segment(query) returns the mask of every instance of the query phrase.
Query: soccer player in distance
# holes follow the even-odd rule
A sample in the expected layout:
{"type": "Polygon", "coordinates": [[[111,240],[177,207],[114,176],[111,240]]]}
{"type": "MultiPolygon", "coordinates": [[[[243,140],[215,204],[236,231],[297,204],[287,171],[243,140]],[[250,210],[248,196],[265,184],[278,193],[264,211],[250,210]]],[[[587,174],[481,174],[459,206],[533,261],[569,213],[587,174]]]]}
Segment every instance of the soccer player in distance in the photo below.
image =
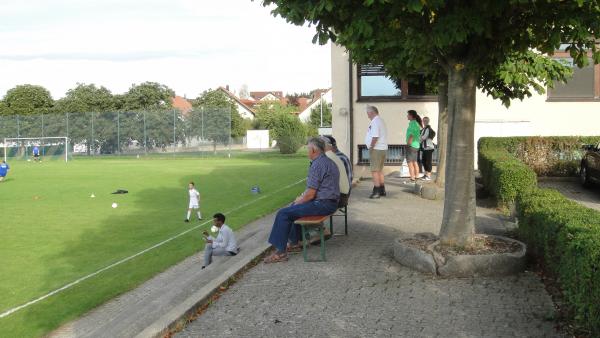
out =
{"type": "Polygon", "coordinates": [[[32,154],[34,158],[34,161],[38,162],[39,160],[39,148],[36,144],[33,149],[32,154]]]}
{"type": "Polygon", "coordinates": [[[189,200],[189,204],[187,214],[185,221],[185,222],[189,222],[190,217],[191,215],[192,209],[196,209],[198,220],[201,220],[202,218],[199,205],[200,201],[200,193],[196,190],[194,182],[190,182],[188,185],[189,200]]]}
{"type": "Polygon", "coordinates": [[[3,160],[1,164],[0,162],[0,182],[2,182],[5,178],[7,174],[10,169],[9,165],[3,160]]]}

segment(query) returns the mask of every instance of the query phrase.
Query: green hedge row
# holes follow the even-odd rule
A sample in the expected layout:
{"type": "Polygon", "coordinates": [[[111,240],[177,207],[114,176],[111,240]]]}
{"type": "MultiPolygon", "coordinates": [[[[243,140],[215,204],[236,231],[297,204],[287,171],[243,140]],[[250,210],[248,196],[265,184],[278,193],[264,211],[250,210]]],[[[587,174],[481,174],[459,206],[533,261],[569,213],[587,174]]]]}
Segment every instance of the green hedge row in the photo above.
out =
{"type": "Polygon", "coordinates": [[[514,203],[519,193],[524,190],[530,189],[537,186],[537,178],[536,173],[513,155],[503,149],[497,150],[488,149],[479,152],[478,162],[478,166],[485,188],[496,198],[498,205],[504,208],[509,207],[514,203]]]}
{"type": "Polygon", "coordinates": [[[556,190],[535,188],[520,193],[517,200],[519,220],[519,233],[521,238],[527,242],[529,250],[544,260],[546,268],[558,278],[566,300],[572,310],[574,319],[579,326],[589,331],[592,336],[600,336],[600,212],[583,206],[566,198],[556,190]]]}
{"type": "Polygon", "coordinates": [[[579,162],[584,152],[581,146],[584,144],[596,144],[600,143],[600,136],[555,136],[550,137],[491,137],[481,138],[478,144],[479,152],[490,150],[499,150],[503,149],[513,155],[526,164],[540,176],[576,176],[578,172],[579,162]]]}
{"type": "MultiPolygon", "coordinates": [[[[516,202],[519,221],[519,237],[527,243],[529,252],[542,259],[547,270],[557,277],[576,323],[595,337],[600,337],[600,212],[583,206],[566,198],[557,191],[549,189],[538,189],[536,179],[536,172],[556,174],[556,169],[562,165],[562,172],[565,173],[571,170],[573,159],[555,162],[550,170],[541,166],[534,171],[535,158],[532,154],[536,148],[545,156],[550,156],[548,149],[561,149],[562,153],[574,153],[584,144],[596,144],[600,138],[568,138],[562,137],[536,138],[512,137],[510,138],[481,138],[479,144],[479,167],[485,187],[497,198],[499,205],[506,206],[516,202]],[[531,162],[524,162],[523,158],[531,162]]],[[[540,163],[544,162],[542,157],[540,163]]]]}

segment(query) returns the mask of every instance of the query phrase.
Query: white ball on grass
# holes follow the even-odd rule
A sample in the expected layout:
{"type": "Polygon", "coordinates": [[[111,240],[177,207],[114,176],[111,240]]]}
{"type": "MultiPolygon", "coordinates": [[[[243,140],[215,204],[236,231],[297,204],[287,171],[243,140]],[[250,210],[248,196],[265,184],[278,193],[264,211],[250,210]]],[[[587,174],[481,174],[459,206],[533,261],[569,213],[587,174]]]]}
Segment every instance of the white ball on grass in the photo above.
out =
{"type": "Polygon", "coordinates": [[[214,232],[218,232],[219,228],[213,225],[211,228],[211,232],[216,233],[214,232]]]}
{"type": "Polygon", "coordinates": [[[117,208],[118,206],[118,204],[116,203],[112,203],[112,208],[117,208]]]}

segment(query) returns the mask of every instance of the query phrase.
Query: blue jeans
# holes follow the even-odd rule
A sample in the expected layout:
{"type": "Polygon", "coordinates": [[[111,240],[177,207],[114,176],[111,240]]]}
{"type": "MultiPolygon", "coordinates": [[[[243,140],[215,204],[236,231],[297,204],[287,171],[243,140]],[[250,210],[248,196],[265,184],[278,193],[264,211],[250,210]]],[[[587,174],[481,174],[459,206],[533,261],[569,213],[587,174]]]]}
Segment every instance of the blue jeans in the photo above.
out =
{"type": "Polygon", "coordinates": [[[336,211],[338,202],[334,200],[314,200],[303,204],[295,205],[280,209],[277,213],[269,238],[268,242],[274,246],[279,252],[286,252],[288,240],[293,244],[297,244],[301,235],[300,232],[300,226],[294,224],[294,221],[304,216],[323,215],[328,215],[336,211]]]}

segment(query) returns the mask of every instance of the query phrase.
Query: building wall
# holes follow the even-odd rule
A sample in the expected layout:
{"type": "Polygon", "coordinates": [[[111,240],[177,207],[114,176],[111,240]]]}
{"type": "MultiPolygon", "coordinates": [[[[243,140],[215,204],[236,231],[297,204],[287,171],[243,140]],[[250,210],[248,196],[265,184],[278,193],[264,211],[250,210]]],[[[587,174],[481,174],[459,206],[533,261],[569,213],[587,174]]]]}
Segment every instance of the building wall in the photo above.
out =
{"type": "MultiPolygon", "coordinates": [[[[581,135],[600,135],[600,101],[590,102],[548,102],[545,94],[541,95],[537,94],[523,101],[516,100],[512,102],[510,108],[505,108],[499,100],[495,100],[480,91],[477,95],[477,110],[475,132],[475,144],[480,137],[487,136],[558,136],[581,135]]],[[[376,106],[387,125],[389,144],[405,144],[405,134],[407,126],[406,111],[413,108],[422,116],[430,117],[432,127],[437,131],[438,111],[437,102],[356,102],[358,97],[356,67],[352,66],[352,105],[349,101],[349,67],[347,54],[342,47],[333,44],[331,49],[333,106],[333,136],[337,139],[338,147],[346,154],[350,154],[350,132],[354,137],[353,162],[356,163],[358,158],[357,145],[363,144],[369,122],[365,111],[367,104],[376,106]],[[349,113],[352,109],[354,119],[353,131],[350,131],[349,113]]],[[[355,165],[356,176],[369,176],[368,168],[355,165]]],[[[386,167],[386,173],[398,169],[398,167],[386,167]]]]}
{"type": "Polygon", "coordinates": [[[238,110],[238,112],[242,118],[249,119],[254,119],[254,115],[250,112],[242,105],[236,102],[238,110]]]}

